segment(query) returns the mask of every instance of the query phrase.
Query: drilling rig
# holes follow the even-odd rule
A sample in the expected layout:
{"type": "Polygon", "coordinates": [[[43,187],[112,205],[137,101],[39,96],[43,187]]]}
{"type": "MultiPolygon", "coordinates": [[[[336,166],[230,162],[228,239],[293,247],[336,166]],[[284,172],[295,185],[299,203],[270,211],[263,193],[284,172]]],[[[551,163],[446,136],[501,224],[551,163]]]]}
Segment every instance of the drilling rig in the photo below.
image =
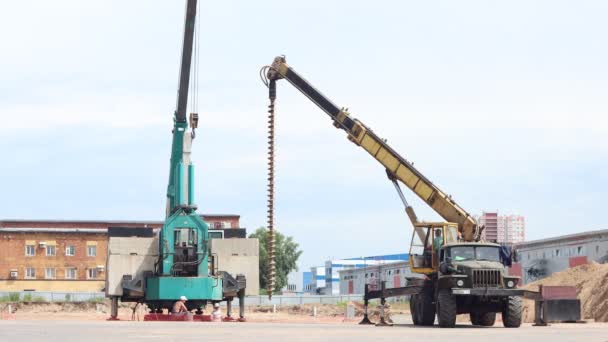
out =
{"type": "MultiPolygon", "coordinates": [[[[525,291],[516,287],[520,279],[507,273],[507,268],[510,264],[510,256],[498,244],[482,241],[481,236],[482,227],[478,226],[476,220],[445,192],[440,189],[371,129],[360,121],[352,117],[346,108],[338,107],[292,68],[288,65],[284,56],[277,56],[271,65],[262,68],[260,74],[269,91],[270,106],[269,115],[270,121],[274,121],[277,82],[283,79],[296,88],[329,116],[335,127],[346,133],[349,141],[360,147],[380,163],[395,186],[405,206],[406,212],[414,227],[410,247],[409,261],[411,270],[417,277],[408,278],[408,286],[388,289],[384,288],[384,281],[380,287],[371,289],[367,285],[364,298],[366,309],[369,299],[380,298],[383,305],[387,297],[411,295],[410,306],[415,325],[433,325],[436,316],[441,327],[455,327],[457,314],[469,313],[473,324],[490,326],[494,324],[498,312],[502,313],[504,327],[519,327],[522,319],[522,296],[526,295],[525,291]],[[407,203],[397,180],[406,186],[447,222],[419,222],[411,206],[407,203]]],[[[270,163],[274,168],[274,154],[270,154],[270,163]]]]}
{"type": "Polygon", "coordinates": [[[198,214],[194,199],[194,167],[191,161],[191,151],[199,118],[196,112],[186,115],[190,82],[193,48],[195,37],[197,6],[197,0],[187,0],[177,104],[173,117],[172,142],[168,183],[166,217],[163,227],[152,235],[151,229],[125,228],[116,227],[109,229],[108,257],[108,276],[106,290],[106,295],[112,299],[112,317],[117,317],[117,301],[145,303],[152,313],[159,314],[168,309],[184,295],[187,299],[186,306],[200,314],[205,304],[227,301],[230,317],[230,304],[234,297],[239,298],[241,320],[244,313],[245,276],[239,275],[234,278],[231,274],[215,269],[218,261],[209,251],[208,225],[198,214]]]}

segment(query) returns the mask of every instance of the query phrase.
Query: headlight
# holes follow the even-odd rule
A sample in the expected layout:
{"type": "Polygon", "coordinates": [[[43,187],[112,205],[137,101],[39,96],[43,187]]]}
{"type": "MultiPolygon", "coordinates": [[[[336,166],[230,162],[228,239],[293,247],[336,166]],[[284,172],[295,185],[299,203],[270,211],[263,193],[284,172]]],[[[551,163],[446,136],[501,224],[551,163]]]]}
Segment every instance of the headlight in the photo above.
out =
{"type": "Polygon", "coordinates": [[[458,287],[463,287],[464,285],[464,281],[462,279],[458,279],[456,283],[458,287]]]}
{"type": "Polygon", "coordinates": [[[515,284],[513,280],[509,280],[507,283],[507,287],[511,288],[514,287],[515,284]]]}

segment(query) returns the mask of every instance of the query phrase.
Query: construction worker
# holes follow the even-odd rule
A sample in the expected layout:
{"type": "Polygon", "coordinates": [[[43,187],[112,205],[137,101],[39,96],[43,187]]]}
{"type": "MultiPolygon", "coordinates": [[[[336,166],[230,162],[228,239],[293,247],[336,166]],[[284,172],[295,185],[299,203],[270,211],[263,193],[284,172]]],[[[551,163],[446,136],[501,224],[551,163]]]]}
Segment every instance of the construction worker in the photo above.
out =
{"type": "Polygon", "coordinates": [[[442,230],[440,229],[435,229],[435,236],[433,240],[433,245],[432,243],[433,250],[434,260],[433,258],[432,266],[434,267],[438,265],[439,255],[439,251],[444,242],[444,239],[442,235],[442,230]]]}
{"type": "Polygon", "coordinates": [[[185,304],[187,300],[186,296],[181,296],[179,300],[175,302],[172,308],[171,313],[173,315],[187,316],[189,320],[190,318],[191,320],[192,315],[185,304]]]}
{"type": "Polygon", "coordinates": [[[442,233],[441,229],[436,229],[435,232],[435,237],[433,241],[433,250],[437,253],[443,244],[443,240],[442,233]]]}
{"type": "Polygon", "coordinates": [[[211,313],[211,320],[214,322],[222,322],[222,316],[221,318],[222,313],[221,312],[219,303],[214,303],[213,307],[213,311],[211,313]]]}
{"type": "Polygon", "coordinates": [[[175,302],[171,311],[172,314],[176,314],[181,313],[188,312],[188,310],[185,304],[185,303],[187,300],[187,298],[185,296],[181,296],[179,300],[175,302]]]}

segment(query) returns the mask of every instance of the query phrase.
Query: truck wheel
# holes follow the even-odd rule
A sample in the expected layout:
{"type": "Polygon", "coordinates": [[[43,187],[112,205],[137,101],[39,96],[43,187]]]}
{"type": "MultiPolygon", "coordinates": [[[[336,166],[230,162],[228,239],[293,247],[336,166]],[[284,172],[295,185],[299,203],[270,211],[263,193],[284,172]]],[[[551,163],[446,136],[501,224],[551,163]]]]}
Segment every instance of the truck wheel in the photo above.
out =
{"type": "Polygon", "coordinates": [[[433,304],[433,293],[431,288],[430,290],[421,292],[418,297],[417,302],[419,310],[419,317],[418,317],[420,325],[427,326],[433,326],[435,319],[435,307],[433,304]]]}
{"type": "Polygon", "coordinates": [[[417,307],[417,299],[418,295],[412,295],[410,298],[410,311],[412,318],[413,324],[416,325],[420,325],[419,313],[417,307]]]}
{"type": "Polygon", "coordinates": [[[473,326],[474,325],[480,325],[479,318],[480,313],[471,312],[470,315],[470,320],[473,326]]]}
{"type": "Polygon", "coordinates": [[[477,325],[486,326],[492,326],[495,324],[496,318],[496,313],[494,312],[485,312],[487,313],[478,314],[478,321],[477,325]]]}
{"type": "Polygon", "coordinates": [[[502,318],[504,327],[509,328],[515,328],[520,327],[522,320],[522,301],[521,297],[508,297],[504,305],[502,313],[502,318]]]}
{"type": "Polygon", "coordinates": [[[457,313],[457,305],[455,296],[451,294],[450,290],[440,290],[438,295],[437,302],[437,310],[438,322],[441,327],[447,327],[452,328],[455,326],[457,313]]]}

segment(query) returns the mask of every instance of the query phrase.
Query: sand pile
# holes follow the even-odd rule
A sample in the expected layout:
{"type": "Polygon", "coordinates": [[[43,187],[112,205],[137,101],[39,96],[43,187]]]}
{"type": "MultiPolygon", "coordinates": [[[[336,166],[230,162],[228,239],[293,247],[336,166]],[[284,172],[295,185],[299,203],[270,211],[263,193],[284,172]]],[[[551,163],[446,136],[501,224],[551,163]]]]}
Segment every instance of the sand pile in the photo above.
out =
{"type": "MultiPolygon", "coordinates": [[[[608,264],[600,264],[592,262],[587,264],[568,269],[564,271],[555,273],[544,279],[526,285],[524,289],[534,290],[538,290],[538,285],[559,286],[572,286],[576,287],[578,297],[581,301],[583,319],[594,319],[598,322],[608,322],[608,264]]],[[[524,322],[532,322],[534,319],[534,305],[533,301],[525,300],[524,313],[524,322]]]]}

